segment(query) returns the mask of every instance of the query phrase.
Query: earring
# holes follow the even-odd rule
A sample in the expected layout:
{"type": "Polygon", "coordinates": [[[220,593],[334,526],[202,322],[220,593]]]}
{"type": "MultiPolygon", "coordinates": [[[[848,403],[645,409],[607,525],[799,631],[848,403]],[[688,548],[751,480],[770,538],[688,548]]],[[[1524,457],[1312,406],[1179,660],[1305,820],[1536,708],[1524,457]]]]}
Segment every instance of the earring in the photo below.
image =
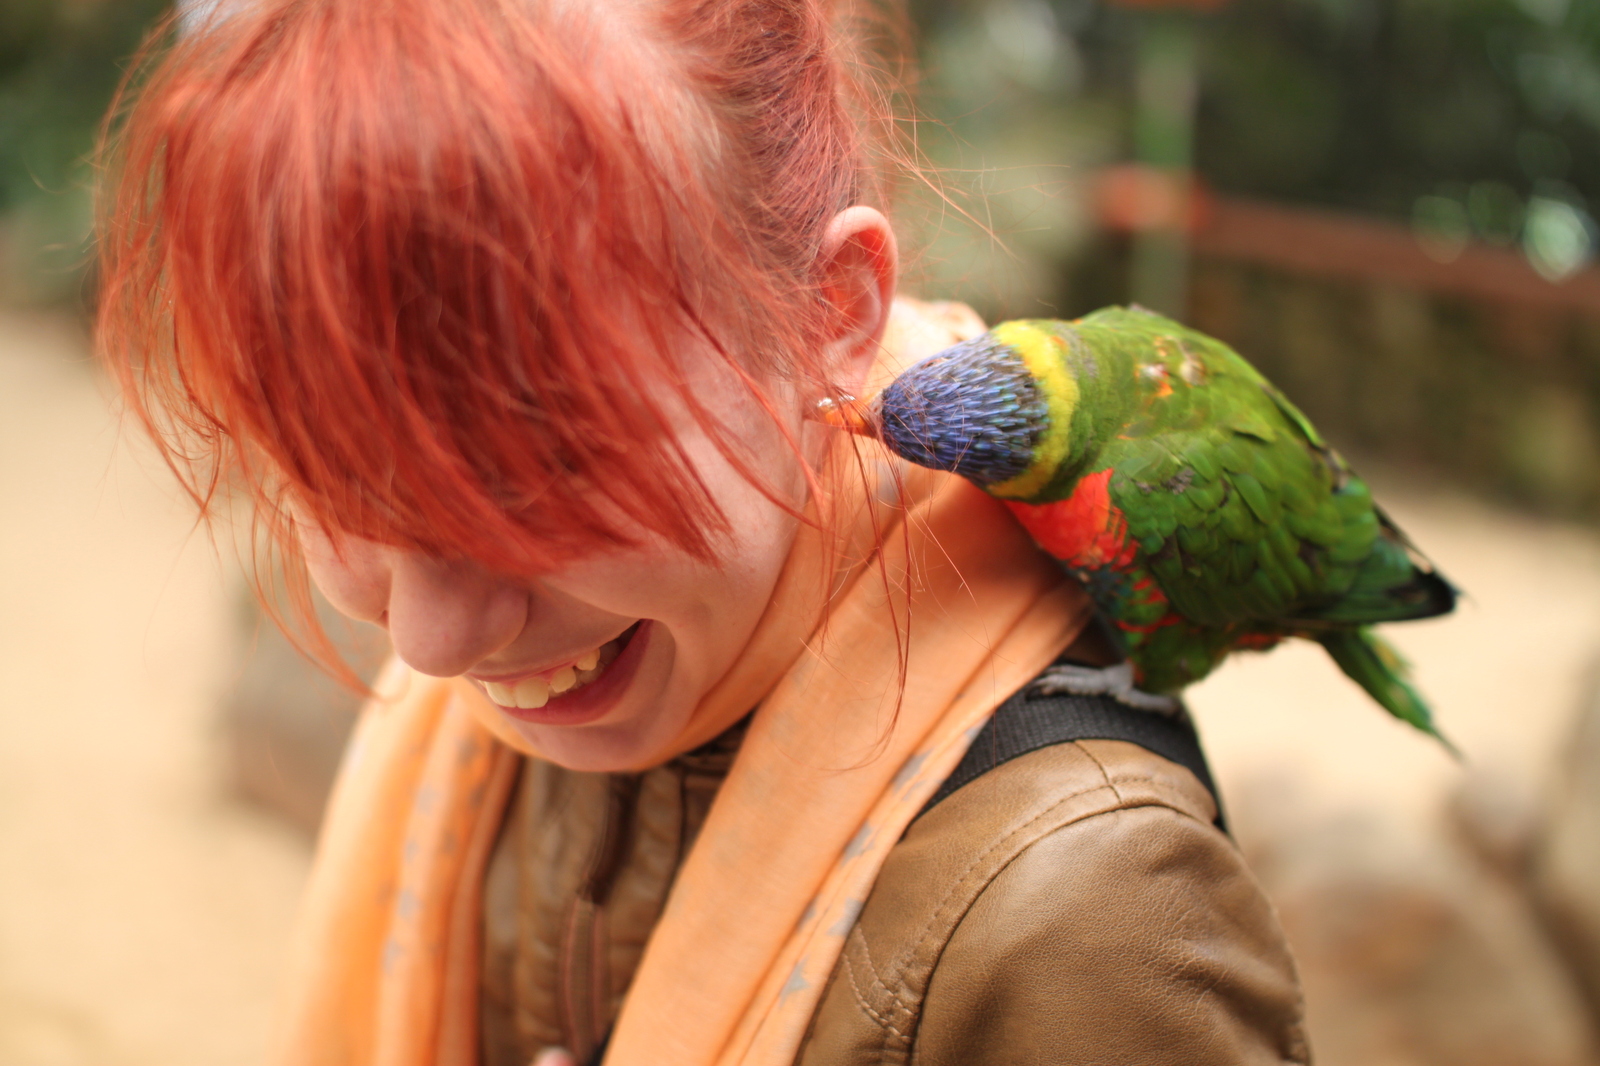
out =
{"type": "Polygon", "coordinates": [[[880,435],[878,417],[874,404],[848,395],[841,395],[837,397],[826,397],[818,401],[813,408],[811,417],[820,423],[855,434],[877,439],[880,435]]]}

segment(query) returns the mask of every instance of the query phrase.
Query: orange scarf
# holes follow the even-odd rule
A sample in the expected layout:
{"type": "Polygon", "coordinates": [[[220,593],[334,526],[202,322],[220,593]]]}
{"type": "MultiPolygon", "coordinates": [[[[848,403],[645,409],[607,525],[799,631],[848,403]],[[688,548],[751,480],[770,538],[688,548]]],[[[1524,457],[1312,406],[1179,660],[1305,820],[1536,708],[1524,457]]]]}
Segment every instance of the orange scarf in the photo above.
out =
{"type": "MultiPolygon", "coordinates": [[[[955,478],[915,471],[904,475],[904,497],[889,503],[869,485],[890,463],[866,449],[867,463],[839,465],[821,510],[834,539],[803,527],[767,610],[733,668],[704,699],[675,750],[684,751],[716,735],[760,703],[734,764],[679,875],[626,999],[606,1056],[608,1066],[789,1066],[850,928],[891,846],[958,761],[996,705],[1042,670],[1075,636],[1089,615],[1088,601],[995,502],[955,478]]],[[[350,745],[329,807],[291,959],[280,1066],[476,1066],[483,876],[519,764],[495,709],[465,682],[424,677],[395,664],[386,671],[350,745]]]]}

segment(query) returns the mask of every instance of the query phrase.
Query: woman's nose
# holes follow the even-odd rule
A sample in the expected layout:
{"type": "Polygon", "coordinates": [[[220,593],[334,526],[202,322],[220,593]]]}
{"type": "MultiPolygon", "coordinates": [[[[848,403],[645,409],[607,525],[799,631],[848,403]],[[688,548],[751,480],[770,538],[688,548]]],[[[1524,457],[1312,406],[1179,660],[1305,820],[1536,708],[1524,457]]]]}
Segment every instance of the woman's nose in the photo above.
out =
{"type": "Polygon", "coordinates": [[[391,554],[386,622],[397,655],[416,671],[442,677],[461,675],[513,642],[526,625],[530,591],[470,562],[438,560],[414,553],[396,551],[391,554]]]}

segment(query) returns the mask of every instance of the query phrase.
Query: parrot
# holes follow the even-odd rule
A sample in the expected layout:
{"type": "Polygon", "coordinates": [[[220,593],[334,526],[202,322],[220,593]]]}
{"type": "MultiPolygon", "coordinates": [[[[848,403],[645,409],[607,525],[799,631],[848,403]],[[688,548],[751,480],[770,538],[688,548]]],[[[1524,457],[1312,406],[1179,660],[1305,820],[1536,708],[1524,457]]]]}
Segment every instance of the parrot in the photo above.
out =
{"type": "Polygon", "coordinates": [[[1106,308],[1075,320],[1011,320],[914,364],[869,398],[824,400],[823,422],[880,440],[889,451],[916,465],[956,473],[1007,505],[1035,542],[1085,587],[1123,661],[1107,671],[1060,664],[1047,676],[1055,691],[1111,694],[1134,707],[1174,713],[1183,688],[1205,677],[1235,650],[1267,650],[1289,637],[1318,641],[1339,668],[1390,714],[1447,744],[1400,654],[1371,628],[1374,624],[1439,616],[1453,611],[1458,593],[1374,502],[1371,490],[1295,405],[1247,361],[1224,343],[1149,310],[1133,306],[1106,308]]]}

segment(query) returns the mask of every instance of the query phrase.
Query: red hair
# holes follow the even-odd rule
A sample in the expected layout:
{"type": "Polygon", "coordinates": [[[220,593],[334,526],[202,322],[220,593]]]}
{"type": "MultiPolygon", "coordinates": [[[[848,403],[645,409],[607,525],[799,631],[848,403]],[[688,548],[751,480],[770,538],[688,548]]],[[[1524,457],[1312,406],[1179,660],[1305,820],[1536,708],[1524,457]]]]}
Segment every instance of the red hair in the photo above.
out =
{"type": "Polygon", "coordinates": [[[616,513],[704,558],[725,525],[667,429],[663,383],[738,463],[715,418],[688,389],[678,358],[685,337],[709,344],[763,397],[762,380],[825,388],[817,353],[828,328],[815,260],[825,224],[849,203],[882,203],[897,77],[862,27],[896,28],[896,20],[819,0],[556,0],[272,0],[216,16],[163,49],[107,124],[107,182],[102,201],[99,348],[120,377],[127,398],[203,508],[225,482],[241,483],[289,552],[284,494],[293,495],[296,516],[344,533],[519,574],[537,573],[593,548],[631,542],[616,513]]]}

